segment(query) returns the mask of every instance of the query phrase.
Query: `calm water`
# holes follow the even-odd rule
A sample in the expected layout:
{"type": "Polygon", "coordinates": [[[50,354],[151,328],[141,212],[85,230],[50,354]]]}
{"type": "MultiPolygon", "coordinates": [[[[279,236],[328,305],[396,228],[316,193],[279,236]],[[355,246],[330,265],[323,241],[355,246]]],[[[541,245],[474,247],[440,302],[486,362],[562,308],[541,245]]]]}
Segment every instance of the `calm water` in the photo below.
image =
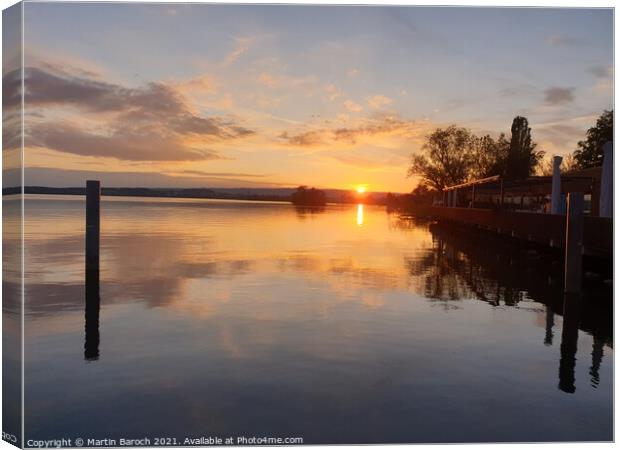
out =
{"type": "Polygon", "coordinates": [[[85,331],[84,201],[76,197],[29,196],[26,201],[26,408],[25,427],[27,439],[74,437],[93,438],[236,436],[303,437],[306,443],[610,440],[612,436],[612,348],[611,289],[598,286],[588,294],[587,304],[574,306],[563,318],[561,264],[552,258],[483,240],[457,229],[402,219],[374,206],[333,206],[321,211],[301,211],[288,204],[238,202],[105,198],[102,208],[100,306],[99,321],[91,314],[85,331]]]}

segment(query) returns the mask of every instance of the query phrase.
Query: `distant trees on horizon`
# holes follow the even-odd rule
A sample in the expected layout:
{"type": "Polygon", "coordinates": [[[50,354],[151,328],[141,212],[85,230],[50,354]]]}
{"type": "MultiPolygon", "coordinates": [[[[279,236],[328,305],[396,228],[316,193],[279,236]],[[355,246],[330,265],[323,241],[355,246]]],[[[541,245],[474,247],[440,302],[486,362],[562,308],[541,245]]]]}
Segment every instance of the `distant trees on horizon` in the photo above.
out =
{"type": "Polygon", "coordinates": [[[291,194],[291,202],[298,206],[324,206],[327,201],[326,193],[318,189],[312,188],[309,189],[307,186],[299,186],[296,191],[291,194]]]}
{"type": "MultiPolygon", "coordinates": [[[[550,174],[552,163],[550,158],[544,158],[545,152],[536,149],[537,144],[532,141],[531,130],[527,118],[520,116],[513,118],[510,140],[502,132],[496,140],[489,135],[477,136],[467,129],[456,125],[451,125],[446,128],[438,128],[427,137],[422,149],[423,154],[413,154],[407,176],[420,176],[421,180],[418,186],[440,191],[446,187],[477,179],[498,175],[508,179],[521,179],[536,174],[550,174]]],[[[597,121],[596,125],[588,130],[586,140],[578,142],[578,148],[573,154],[565,156],[562,167],[563,171],[600,166],[602,162],[602,147],[605,142],[613,140],[613,110],[604,112],[597,121]]]]}

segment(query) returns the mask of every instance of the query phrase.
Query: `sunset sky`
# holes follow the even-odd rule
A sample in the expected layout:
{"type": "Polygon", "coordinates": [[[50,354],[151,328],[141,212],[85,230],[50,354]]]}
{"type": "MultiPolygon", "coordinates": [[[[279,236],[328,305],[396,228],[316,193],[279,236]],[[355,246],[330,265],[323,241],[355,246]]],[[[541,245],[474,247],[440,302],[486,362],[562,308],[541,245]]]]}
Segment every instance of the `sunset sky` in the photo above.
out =
{"type": "Polygon", "coordinates": [[[436,127],[455,123],[482,134],[508,132],[515,114],[528,117],[534,139],[548,154],[568,154],[604,109],[612,108],[613,68],[612,9],[516,9],[394,7],[246,6],[161,4],[121,4],[25,3],[26,126],[27,185],[80,186],[87,177],[99,177],[106,186],[285,187],[300,185],[352,189],[363,183],[372,191],[409,192],[417,182],[406,176],[410,153],[419,152],[425,135],[436,127]]]}

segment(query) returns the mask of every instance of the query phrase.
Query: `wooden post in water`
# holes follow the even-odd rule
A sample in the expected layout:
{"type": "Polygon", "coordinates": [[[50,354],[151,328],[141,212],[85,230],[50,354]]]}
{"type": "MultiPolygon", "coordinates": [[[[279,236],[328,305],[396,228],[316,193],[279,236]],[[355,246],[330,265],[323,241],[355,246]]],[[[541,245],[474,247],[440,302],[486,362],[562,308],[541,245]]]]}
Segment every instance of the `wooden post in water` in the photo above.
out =
{"type": "Polygon", "coordinates": [[[582,267],[583,245],[583,220],[584,198],[583,193],[572,192],[568,194],[567,202],[566,235],[565,258],[565,284],[564,289],[566,294],[580,294],[582,285],[582,267]]]}
{"type": "Polygon", "coordinates": [[[100,230],[100,181],[88,180],[86,184],[86,235],[85,248],[86,252],[85,257],[86,272],[99,272],[99,252],[100,230]]]}
{"type": "Polygon", "coordinates": [[[99,287],[99,267],[100,227],[100,181],[88,180],[86,184],[86,221],[85,254],[85,333],[84,356],[85,360],[96,360],[99,356],[99,310],[100,306],[99,287]]]}

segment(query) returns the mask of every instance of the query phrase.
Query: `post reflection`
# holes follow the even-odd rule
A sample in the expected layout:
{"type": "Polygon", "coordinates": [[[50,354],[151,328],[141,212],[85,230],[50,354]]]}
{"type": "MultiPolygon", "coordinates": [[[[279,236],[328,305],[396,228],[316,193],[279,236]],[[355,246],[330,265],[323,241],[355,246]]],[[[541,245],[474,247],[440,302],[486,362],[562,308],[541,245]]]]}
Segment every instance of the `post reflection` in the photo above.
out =
{"type": "Polygon", "coordinates": [[[589,373],[591,377],[591,387],[597,388],[600,382],[599,371],[601,364],[604,352],[604,341],[594,336],[592,352],[592,364],[589,373]]]}
{"type": "Polygon", "coordinates": [[[84,359],[90,361],[99,359],[99,341],[100,343],[99,326],[100,298],[99,287],[99,270],[86,270],[85,283],[85,331],[84,354],[84,359]]]}
{"type": "Polygon", "coordinates": [[[595,291],[588,292],[587,301],[578,296],[565,296],[563,292],[561,265],[554,263],[554,255],[532,250],[525,251],[479,234],[434,223],[429,225],[433,238],[433,246],[425,256],[406,260],[410,275],[418,279],[418,287],[427,298],[437,301],[448,302],[473,296],[494,306],[518,306],[521,302],[533,300],[544,304],[544,346],[554,346],[554,329],[556,316],[563,317],[558,375],[558,388],[563,392],[572,393],[576,392],[575,371],[580,329],[591,335],[593,339],[589,372],[591,386],[595,388],[600,385],[599,372],[604,354],[604,346],[612,341],[612,322],[607,307],[603,307],[609,300],[606,293],[595,291]]]}
{"type": "Polygon", "coordinates": [[[562,339],[560,349],[561,354],[559,372],[559,383],[558,388],[563,391],[569,393],[573,393],[576,391],[575,380],[575,370],[578,336],[579,316],[579,312],[581,304],[581,299],[579,296],[566,294],[564,300],[564,309],[562,333],[562,339]]]}
{"type": "Polygon", "coordinates": [[[554,317],[554,313],[553,309],[550,305],[546,305],[546,319],[545,334],[544,343],[547,347],[553,345],[553,341],[554,333],[553,335],[554,317]]]}

